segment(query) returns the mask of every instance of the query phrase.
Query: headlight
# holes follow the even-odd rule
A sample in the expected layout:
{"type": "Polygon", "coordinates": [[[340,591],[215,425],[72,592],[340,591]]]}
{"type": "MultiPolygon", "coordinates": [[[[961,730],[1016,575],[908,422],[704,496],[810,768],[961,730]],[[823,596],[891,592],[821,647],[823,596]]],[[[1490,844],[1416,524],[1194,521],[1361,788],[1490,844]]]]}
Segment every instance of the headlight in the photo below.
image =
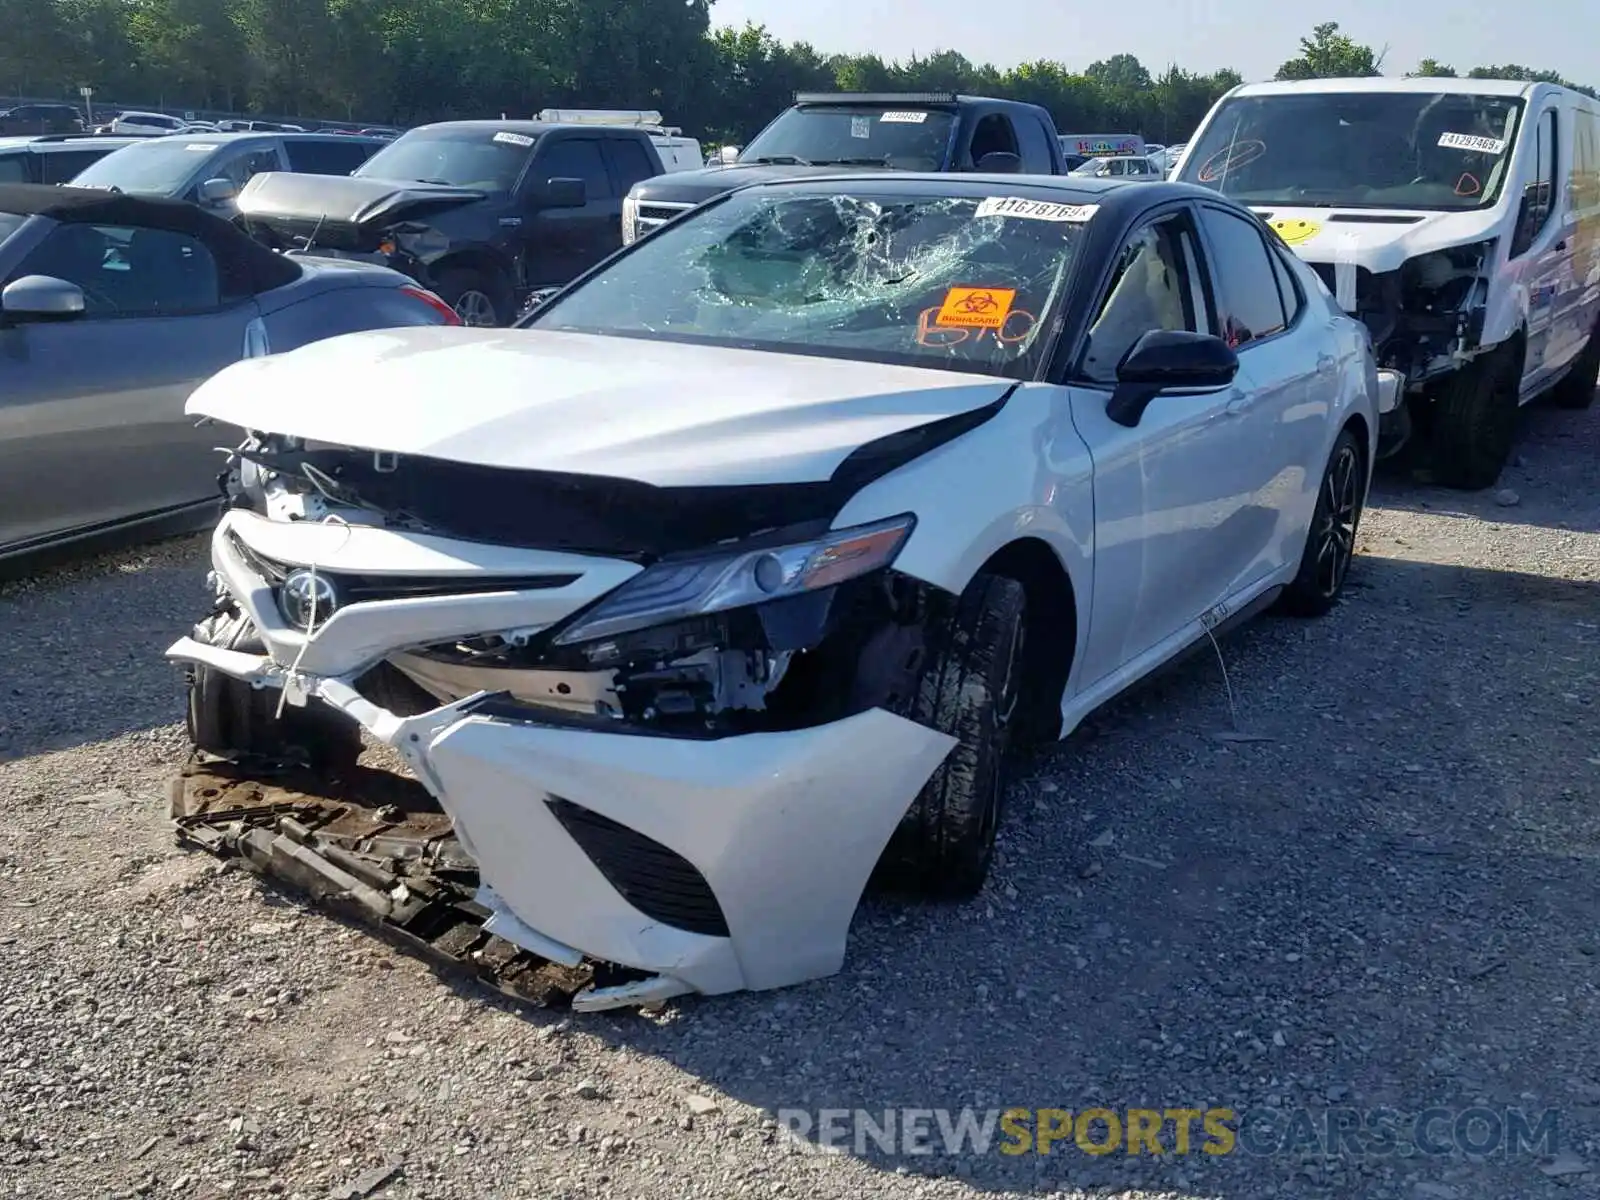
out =
{"type": "Polygon", "coordinates": [[[735,551],[652,565],[613,592],[553,640],[556,645],[570,645],[706,614],[760,604],[827,588],[891,565],[914,527],[915,517],[906,515],[879,523],[831,532],[811,542],[752,551],[735,551]]]}
{"type": "Polygon", "coordinates": [[[621,235],[623,245],[628,245],[635,241],[637,236],[637,202],[633,196],[629,195],[622,201],[621,218],[621,235]]]}

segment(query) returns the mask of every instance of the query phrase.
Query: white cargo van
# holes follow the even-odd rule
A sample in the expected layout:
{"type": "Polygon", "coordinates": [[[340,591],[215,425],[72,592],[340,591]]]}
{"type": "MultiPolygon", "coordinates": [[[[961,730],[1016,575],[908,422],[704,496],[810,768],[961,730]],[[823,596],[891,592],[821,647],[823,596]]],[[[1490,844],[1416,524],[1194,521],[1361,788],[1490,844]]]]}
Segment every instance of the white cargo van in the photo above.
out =
{"type": "Polygon", "coordinates": [[[1425,442],[1436,479],[1473,490],[1493,485],[1509,456],[1520,405],[1544,393],[1565,407],[1586,407],[1593,401],[1600,359],[1600,102],[1551,84],[1466,79],[1374,78],[1255,84],[1234,88],[1217,103],[1185,149],[1174,178],[1223,192],[1257,211],[1320,276],[1342,306],[1369,326],[1387,392],[1382,453],[1394,452],[1415,434],[1425,442]]]}
{"type": "Polygon", "coordinates": [[[653,110],[595,110],[546,108],[536,115],[535,120],[548,123],[608,125],[644,129],[649,135],[667,173],[704,169],[704,154],[698,140],[682,136],[681,128],[664,126],[661,113],[653,110]]]}

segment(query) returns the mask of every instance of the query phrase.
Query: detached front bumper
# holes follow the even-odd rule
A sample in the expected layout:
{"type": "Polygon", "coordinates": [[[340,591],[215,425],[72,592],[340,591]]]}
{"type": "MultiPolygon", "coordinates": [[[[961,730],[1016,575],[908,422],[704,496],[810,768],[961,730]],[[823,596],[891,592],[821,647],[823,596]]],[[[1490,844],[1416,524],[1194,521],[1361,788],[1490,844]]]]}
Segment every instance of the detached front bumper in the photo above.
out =
{"type": "MultiPolygon", "coordinates": [[[[491,919],[483,928],[546,959],[571,965],[587,957],[654,975],[623,999],[781,987],[834,973],[842,966],[848,930],[860,896],[891,834],[956,740],[878,708],[813,728],[699,740],[574,728],[483,692],[412,717],[400,717],[363,696],[352,683],[369,664],[379,629],[397,650],[450,626],[450,598],[350,606],[312,634],[291,638],[274,621],[268,588],[232,548],[228,528],[247,518],[230,514],[217,532],[212,561],[231,592],[261,625],[268,654],[241,653],[183,637],[166,652],[175,661],[197,664],[260,688],[285,689],[290,704],[319,699],[398,752],[448,816],[462,847],[476,864],[491,919]]],[[[515,617],[515,594],[460,596],[472,622],[485,606],[515,617]]],[[[526,625],[540,624],[537,593],[520,616],[526,625]]]]}

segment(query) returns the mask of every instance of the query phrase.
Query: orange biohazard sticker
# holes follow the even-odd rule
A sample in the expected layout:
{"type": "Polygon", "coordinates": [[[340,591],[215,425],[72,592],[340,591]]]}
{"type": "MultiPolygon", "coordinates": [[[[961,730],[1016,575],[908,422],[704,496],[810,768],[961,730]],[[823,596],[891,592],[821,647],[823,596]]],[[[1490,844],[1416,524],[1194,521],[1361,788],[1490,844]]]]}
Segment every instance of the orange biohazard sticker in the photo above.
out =
{"type": "Polygon", "coordinates": [[[935,321],[938,326],[997,330],[1002,328],[1015,299],[1017,289],[970,287],[954,287],[948,291],[935,321]]]}

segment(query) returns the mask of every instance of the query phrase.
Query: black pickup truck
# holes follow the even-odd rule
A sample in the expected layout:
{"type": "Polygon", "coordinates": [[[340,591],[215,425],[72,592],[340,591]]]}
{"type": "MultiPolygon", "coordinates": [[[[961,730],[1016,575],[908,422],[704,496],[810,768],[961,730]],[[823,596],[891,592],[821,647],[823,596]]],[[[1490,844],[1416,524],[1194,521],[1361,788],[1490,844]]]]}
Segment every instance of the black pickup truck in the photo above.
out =
{"type": "Polygon", "coordinates": [[[732,164],[653,177],[634,186],[623,206],[622,241],[629,243],[700,203],[744,185],[773,179],[854,169],[1054,175],[1067,173],[1053,119],[1045,108],[1020,102],[947,93],[804,93],[748,144],[732,164]]]}
{"type": "Polygon", "coordinates": [[[621,203],[634,183],[664,169],[646,130],[506,120],[447,122],[415,128],[380,149],[348,177],[268,172],[254,176],[237,196],[242,223],[257,238],[281,250],[377,262],[408,274],[439,294],[468,325],[508,325],[531,292],[567,283],[620,247],[621,203]]]}

